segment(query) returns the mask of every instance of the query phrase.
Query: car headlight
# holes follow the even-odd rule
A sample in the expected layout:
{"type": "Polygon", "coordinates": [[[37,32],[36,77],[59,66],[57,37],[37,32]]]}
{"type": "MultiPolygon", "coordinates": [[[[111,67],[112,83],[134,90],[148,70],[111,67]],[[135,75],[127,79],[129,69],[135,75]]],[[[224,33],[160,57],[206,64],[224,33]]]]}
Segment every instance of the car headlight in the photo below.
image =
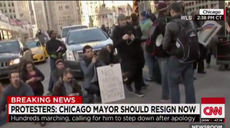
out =
{"type": "Polygon", "coordinates": [[[18,64],[20,63],[20,59],[18,57],[17,59],[11,60],[9,64],[11,65],[18,64]]]}
{"type": "Polygon", "coordinates": [[[66,52],[66,59],[70,61],[75,61],[76,59],[73,52],[74,51],[68,50],[66,52]]]}

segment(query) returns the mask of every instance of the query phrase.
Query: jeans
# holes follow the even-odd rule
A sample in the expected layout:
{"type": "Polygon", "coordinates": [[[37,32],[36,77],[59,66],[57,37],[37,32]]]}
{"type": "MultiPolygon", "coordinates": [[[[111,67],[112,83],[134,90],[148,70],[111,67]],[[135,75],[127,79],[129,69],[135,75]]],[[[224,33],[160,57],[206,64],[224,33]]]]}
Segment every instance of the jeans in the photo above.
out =
{"type": "Polygon", "coordinates": [[[154,79],[153,71],[154,69],[153,70],[154,66],[154,61],[153,56],[145,51],[144,50],[144,54],[145,60],[147,64],[149,72],[149,76],[147,76],[151,79],[154,79]]]}
{"type": "Polygon", "coordinates": [[[161,74],[161,78],[162,82],[161,81],[162,89],[162,100],[166,100],[169,99],[169,91],[168,76],[168,70],[169,58],[157,58],[159,65],[161,74]]]}
{"type": "Polygon", "coordinates": [[[57,69],[56,68],[56,63],[55,65],[56,60],[52,58],[50,58],[50,68],[51,72],[49,82],[48,91],[51,92],[52,92],[54,83],[55,82],[57,82],[52,80],[52,75],[51,77],[53,70],[57,69]]]}
{"type": "Polygon", "coordinates": [[[185,95],[186,103],[196,103],[195,92],[194,85],[194,81],[193,72],[194,74],[193,67],[193,63],[189,63],[185,64],[180,62],[179,61],[175,56],[171,56],[169,60],[168,71],[168,81],[170,90],[171,102],[174,103],[180,103],[180,97],[179,86],[181,78],[182,78],[182,81],[185,87],[185,95]]]}

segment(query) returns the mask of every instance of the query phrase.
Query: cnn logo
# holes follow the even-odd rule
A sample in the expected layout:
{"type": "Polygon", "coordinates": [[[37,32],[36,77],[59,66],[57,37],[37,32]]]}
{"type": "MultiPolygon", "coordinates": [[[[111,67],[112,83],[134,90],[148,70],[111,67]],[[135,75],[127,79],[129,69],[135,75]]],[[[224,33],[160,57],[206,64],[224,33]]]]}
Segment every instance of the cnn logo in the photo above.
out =
{"type": "Polygon", "coordinates": [[[201,118],[225,118],[225,105],[223,104],[202,104],[201,107],[201,118]]]}
{"type": "Polygon", "coordinates": [[[203,109],[203,113],[206,115],[210,115],[208,116],[213,115],[222,115],[223,111],[223,108],[221,107],[206,107],[203,109]]]}

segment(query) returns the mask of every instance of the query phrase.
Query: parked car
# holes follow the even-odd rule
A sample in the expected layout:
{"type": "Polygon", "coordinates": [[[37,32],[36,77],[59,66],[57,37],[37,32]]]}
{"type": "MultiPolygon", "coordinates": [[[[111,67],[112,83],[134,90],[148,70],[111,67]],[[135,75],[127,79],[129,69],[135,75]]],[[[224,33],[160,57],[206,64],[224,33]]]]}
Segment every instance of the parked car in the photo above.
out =
{"type": "Polygon", "coordinates": [[[61,34],[61,38],[63,42],[65,42],[68,32],[74,30],[86,28],[88,28],[88,26],[84,25],[73,25],[71,26],[66,26],[62,28],[61,34]]]}
{"type": "Polygon", "coordinates": [[[83,56],[83,52],[82,50],[85,45],[89,45],[92,46],[94,51],[97,52],[101,50],[101,48],[103,48],[107,46],[105,45],[112,44],[113,44],[112,40],[99,28],[85,28],[87,29],[82,29],[70,31],[67,36],[66,41],[67,50],[65,55],[64,57],[66,66],[72,69],[73,71],[74,77],[83,77],[83,75],[80,67],[79,60],[81,60],[83,56]]]}
{"type": "Polygon", "coordinates": [[[13,70],[17,70],[20,62],[24,60],[32,61],[32,54],[31,50],[24,45],[20,40],[16,39],[18,40],[6,40],[0,41],[0,79],[4,79],[9,77],[8,76],[9,72],[13,70]]]}
{"type": "Polygon", "coordinates": [[[46,50],[43,46],[41,42],[38,40],[34,40],[30,41],[27,41],[26,44],[27,48],[29,48],[32,52],[33,61],[34,63],[41,62],[46,62],[47,58],[46,54],[46,50]]]}

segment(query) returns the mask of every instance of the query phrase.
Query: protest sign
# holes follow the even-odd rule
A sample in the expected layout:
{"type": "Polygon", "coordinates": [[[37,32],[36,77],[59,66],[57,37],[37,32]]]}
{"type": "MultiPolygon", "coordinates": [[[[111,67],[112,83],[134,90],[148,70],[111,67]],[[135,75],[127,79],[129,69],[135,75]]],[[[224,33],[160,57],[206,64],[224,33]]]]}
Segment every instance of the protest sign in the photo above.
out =
{"type": "Polygon", "coordinates": [[[219,30],[220,30],[221,26],[221,25],[214,21],[206,21],[202,27],[202,29],[198,32],[199,42],[200,43],[205,46],[207,46],[215,35],[216,35],[219,30]]]}
{"type": "Polygon", "coordinates": [[[123,83],[121,68],[120,64],[115,64],[113,65],[112,65],[100,67],[97,68],[97,72],[99,84],[101,95],[102,103],[107,103],[116,101],[125,99],[125,95],[123,83]]]}

